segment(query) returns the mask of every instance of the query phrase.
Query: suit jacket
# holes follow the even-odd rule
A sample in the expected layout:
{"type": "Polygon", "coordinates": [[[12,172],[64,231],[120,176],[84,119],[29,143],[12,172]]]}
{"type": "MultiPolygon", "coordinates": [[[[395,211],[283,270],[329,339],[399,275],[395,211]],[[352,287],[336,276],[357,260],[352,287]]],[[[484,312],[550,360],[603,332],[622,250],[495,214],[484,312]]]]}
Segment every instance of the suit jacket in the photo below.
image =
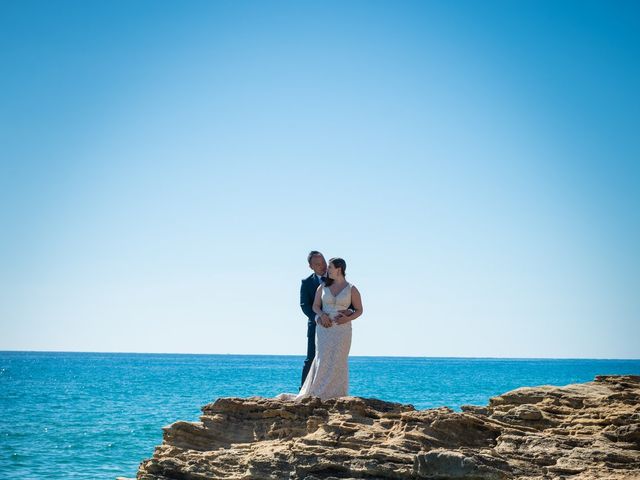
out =
{"type": "Polygon", "coordinates": [[[300,305],[302,310],[309,320],[309,323],[315,325],[315,313],[313,310],[313,303],[318,285],[315,278],[315,273],[313,273],[309,276],[301,281],[300,294],[300,305]]]}

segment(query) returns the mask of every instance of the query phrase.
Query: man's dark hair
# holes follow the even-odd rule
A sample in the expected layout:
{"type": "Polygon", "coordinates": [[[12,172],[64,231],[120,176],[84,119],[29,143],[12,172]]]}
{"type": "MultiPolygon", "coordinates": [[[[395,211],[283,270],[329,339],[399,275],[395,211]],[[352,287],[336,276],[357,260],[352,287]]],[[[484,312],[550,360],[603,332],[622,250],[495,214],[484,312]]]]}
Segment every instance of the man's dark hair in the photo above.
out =
{"type": "Polygon", "coordinates": [[[320,255],[322,256],[322,253],[318,251],[311,251],[308,255],[307,259],[309,264],[311,263],[311,260],[313,256],[320,255]]]}

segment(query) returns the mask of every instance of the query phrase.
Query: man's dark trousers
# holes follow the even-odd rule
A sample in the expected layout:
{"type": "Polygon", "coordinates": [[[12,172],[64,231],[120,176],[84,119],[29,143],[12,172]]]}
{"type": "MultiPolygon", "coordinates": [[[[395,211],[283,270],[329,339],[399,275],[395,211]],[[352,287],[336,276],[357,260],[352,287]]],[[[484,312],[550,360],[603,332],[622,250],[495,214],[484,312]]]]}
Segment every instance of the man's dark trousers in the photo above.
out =
{"type": "Polygon", "coordinates": [[[307,353],[302,373],[301,384],[301,388],[305,381],[316,353],[315,346],[316,327],[315,318],[315,312],[313,312],[313,303],[319,282],[318,278],[315,274],[311,274],[310,276],[302,280],[300,291],[300,305],[302,310],[308,319],[307,332],[308,341],[307,348],[307,353]]]}

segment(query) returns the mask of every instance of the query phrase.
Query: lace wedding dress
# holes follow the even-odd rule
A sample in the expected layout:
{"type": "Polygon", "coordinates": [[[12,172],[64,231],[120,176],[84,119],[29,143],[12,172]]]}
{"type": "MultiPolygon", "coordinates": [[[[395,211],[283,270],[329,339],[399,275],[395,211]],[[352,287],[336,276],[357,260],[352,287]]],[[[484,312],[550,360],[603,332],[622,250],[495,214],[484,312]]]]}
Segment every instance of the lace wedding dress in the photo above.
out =
{"type": "MultiPolygon", "coordinates": [[[[316,319],[316,354],[302,388],[298,394],[283,393],[275,397],[276,399],[297,401],[310,396],[316,396],[324,400],[348,395],[349,372],[348,367],[348,355],[350,350],[352,335],[351,321],[340,325],[334,321],[330,327],[323,327],[316,319]]],[[[351,304],[351,284],[347,283],[343,289],[335,296],[331,292],[329,287],[323,286],[322,293],[322,310],[333,320],[338,314],[339,310],[348,309],[351,304]]]]}

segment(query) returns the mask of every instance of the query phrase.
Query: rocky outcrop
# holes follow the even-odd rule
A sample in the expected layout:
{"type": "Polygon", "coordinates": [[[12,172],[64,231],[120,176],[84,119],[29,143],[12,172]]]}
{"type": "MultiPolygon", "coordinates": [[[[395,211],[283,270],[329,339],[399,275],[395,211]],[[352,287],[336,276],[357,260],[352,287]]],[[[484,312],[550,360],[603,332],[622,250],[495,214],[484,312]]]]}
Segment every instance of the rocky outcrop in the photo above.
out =
{"type": "Polygon", "coordinates": [[[487,406],[463,406],[460,413],[445,407],[416,411],[412,406],[356,397],[345,397],[322,402],[317,398],[308,398],[300,404],[256,397],[246,398],[221,398],[203,407],[200,422],[176,422],[164,428],[164,441],[155,450],[152,458],[141,463],[137,480],[200,479],[503,479],[640,479],[640,376],[597,376],[593,382],[563,386],[524,387],[492,398],[487,406]]]}

